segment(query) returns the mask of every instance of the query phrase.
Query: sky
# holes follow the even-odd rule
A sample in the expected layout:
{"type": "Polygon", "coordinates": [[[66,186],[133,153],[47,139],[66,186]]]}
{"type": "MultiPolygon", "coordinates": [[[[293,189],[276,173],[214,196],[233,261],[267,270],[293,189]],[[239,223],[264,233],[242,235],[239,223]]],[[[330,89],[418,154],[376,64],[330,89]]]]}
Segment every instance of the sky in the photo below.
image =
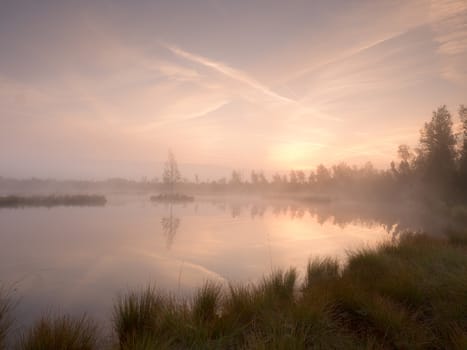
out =
{"type": "Polygon", "coordinates": [[[185,176],[219,177],[229,175],[231,169],[272,171],[291,169],[310,169],[321,163],[329,165],[345,161],[351,164],[362,164],[369,161],[384,169],[395,156],[398,144],[416,145],[423,123],[429,120],[434,109],[445,103],[455,116],[458,105],[467,102],[467,0],[281,0],[276,0],[58,1],[0,0],[0,176],[19,177],[102,179],[110,177],[151,178],[159,175],[169,148],[173,151],[185,176]]]}

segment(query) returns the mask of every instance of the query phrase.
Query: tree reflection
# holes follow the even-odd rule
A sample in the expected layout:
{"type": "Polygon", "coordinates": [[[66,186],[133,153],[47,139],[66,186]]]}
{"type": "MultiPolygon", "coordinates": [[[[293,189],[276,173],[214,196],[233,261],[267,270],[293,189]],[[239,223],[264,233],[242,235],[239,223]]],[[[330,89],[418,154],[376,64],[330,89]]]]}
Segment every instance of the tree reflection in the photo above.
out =
{"type": "Polygon", "coordinates": [[[267,208],[264,204],[252,204],[251,206],[250,213],[250,217],[253,219],[257,218],[255,217],[261,218],[263,217],[267,208]]]}
{"type": "Polygon", "coordinates": [[[166,238],[166,247],[167,249],[171,249],[174,239],[181,222],[181,218],[174,216],[173,211],[173,203],[169,203],[169,215],[161,218],[161,224],[163,233],[166,238]]]}
{"type": "MultiPolygon", "coordinates": [[[[246,214],[250,219],[267,220],[271,218],[287,217],[291,220],[303,220],[310,219],[322,225],[334,225],[346,230],[349,224],[372,229],[382,228],[395,237],[404,232],[411,230],[431,232],[435,233],[445,230],[446,221],[442,215],[432,216],[432,211],[416,206],[409,209],[388,204],[369,204],[357,202],[341,201],[335,201],[327,203],[309,203],[302,201],[268,201],[210,200],[209,205],[216,210],[228,213],[234,219],[243,218],[246,214]]],[[[166,213],[161,219],[162,230],[165,237],[167,250],[172,248],[176,234],[180,228],[181,220],[177,213],[175,206],[179,204],[171,202],[166,204],[166,213]]],[[[201,211],[203,203],[195,203],[194,208],[195,212],[201,211]]]]}
{"type": "Polygon", "coordinates": [[[381,227],[394,236],[409,230],[432,232],[439,232],[445,228],[446,220],[438,213],[435,217],[431,211],[421,206],[415,206],[408,208],[404,206],[397,206],[390,203],[365,203],[339,200],[327,202],[311,203],[304,201],[247,201],[241,202],[237,200],[233,201],[223,200],[225,201],[211,201],[212,205],[219,210],[229,212],[232,218],[240,218],[246,211],[252,219],[261,219],[269,214],[275,218],[287,216],[291,220],[300,220],[308,218],[312,218],[321,225],[332,224],[344,229],[350,225],[356,225],[368,228],[376,228],[381,227]]]}

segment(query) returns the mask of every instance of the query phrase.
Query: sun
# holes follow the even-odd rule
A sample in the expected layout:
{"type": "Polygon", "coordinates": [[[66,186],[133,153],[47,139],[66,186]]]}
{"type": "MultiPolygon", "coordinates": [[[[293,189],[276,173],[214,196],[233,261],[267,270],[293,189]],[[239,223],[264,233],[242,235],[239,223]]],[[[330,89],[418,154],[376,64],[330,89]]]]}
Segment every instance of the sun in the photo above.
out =
{"type": "Polygon", "coordinates": [[[283,168],[285,167],[291,169],[302,169],[311,167],[316,162],[319,157],[319,150],[324,147],[322,144],[309,142],[286,142],[274,145],[271,149],[269,158],[271,162],[276,166],[283,168]]]}

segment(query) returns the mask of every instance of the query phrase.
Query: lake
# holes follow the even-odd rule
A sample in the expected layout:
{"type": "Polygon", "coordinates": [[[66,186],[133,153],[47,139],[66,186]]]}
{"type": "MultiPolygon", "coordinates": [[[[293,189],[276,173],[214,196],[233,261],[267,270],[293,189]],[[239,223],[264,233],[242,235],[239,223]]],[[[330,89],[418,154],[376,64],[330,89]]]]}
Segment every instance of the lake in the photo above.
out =
{"type": "Polygon", "coordinates": [[[98,320],[109,320],[113,303],[119,293],[151,284],[176,294],[185,295],[208,279],[231,282],[253,282],[275,269],[293,266],[303,271],[309,258],[323,256],[336,256],[344,261],[347,251],[393,238],[401,228],[421,228],[420,223],[428,221],[425,216],[406,210],[391,210],[370,205],[320,204],[313,205],[281,200],[268,201],[252,198],[203,197],[186,204],[156,204],[149,201],[147,195],[131,196],[115,195],[109,197],[105,207],[72,207],[0,209],[0,284],[9,289],[18,303],[14,314],[18,325],[26,325],[44,313],[68,312],[74,314],[86,313],[98,320]]]}

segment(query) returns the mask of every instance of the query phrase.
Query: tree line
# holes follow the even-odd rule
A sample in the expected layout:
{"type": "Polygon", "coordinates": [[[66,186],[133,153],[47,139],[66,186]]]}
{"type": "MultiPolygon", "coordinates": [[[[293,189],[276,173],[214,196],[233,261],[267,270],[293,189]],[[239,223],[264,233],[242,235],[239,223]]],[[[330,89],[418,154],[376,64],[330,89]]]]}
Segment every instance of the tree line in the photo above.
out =
{"type": "Polygon", "coordinates": [[[208,190],[271,191],[309,192],[333,195],[349,195],[355,197],[374,197],[386,199],[392,198],[397,199],[417,196],[429,199],[441,199],[447,201],[467,201],[467,108],[463,105],[459,106],[456,121],[445,105],[434,110],[431,120],[426,122],[421,130],[418,145],[412,148],[404,144],[399,146],[397,150],[398,159],[392,162],[387,169],[376,169],[370,161],[362,166],[352,166],[344,162],[328,167],[322,164],[311,170],[291,170],[286,173],[276,173],[269,177],[260,170],[253,170],[246,177],[241,171],[233,170],[230,177],[209,181],[199,181],[198,175],[193,183],[187,180],[182,181],[178,169],[173,170],[175,161],[173,154],[169,152],[169,158],[163,176],[163,182],[173,188],[175,182],[189,187],[204,188],[208,190]],[[175,178],[166,175],[174,172],[175,178]]]}

